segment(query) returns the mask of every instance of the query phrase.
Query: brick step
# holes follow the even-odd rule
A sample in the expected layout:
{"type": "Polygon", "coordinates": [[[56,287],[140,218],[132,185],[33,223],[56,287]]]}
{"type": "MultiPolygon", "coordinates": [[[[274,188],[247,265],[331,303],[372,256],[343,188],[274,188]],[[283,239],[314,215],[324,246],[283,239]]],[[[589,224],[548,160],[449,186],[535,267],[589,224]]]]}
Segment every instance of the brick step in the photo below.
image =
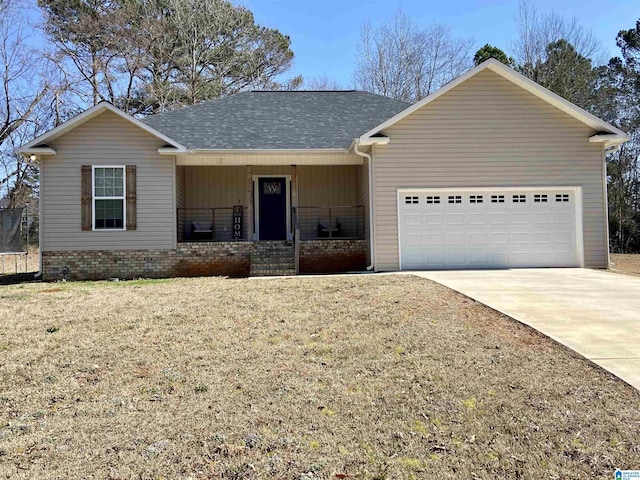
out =
{"type": "Polygon", "coordinates": [[[251,258],[258,260],[262,259],[285,258],[290,258],[294,257],[294,252],[286,251],[281,252],[258,253],[252,253],[251,258]]]}
{"type": "Polygon", "coordinates": [[[295,259],[294,246],[293,242],[285,241],[261,241],[253,244],[251,255],[251,259],[250,276],[270,276],[295,275],[295,259]]]}
{"type": "Polygon", "coordinates": [[[263,269],[282,268],[280,269],[287,268],[296,268],[296,262],[292,261],[288,262],[269,262],[261,263],[257,262],[257,263],[251,262],[251,269],[254,270],[262,268],[263,269]]]}
{"type": "Polygon", "coordinates": [[[266,276],[289,276],[296,275],[295,269],[286,269],[274,270],[267,269],[263,270],[252,270],[249,275],[253,277],[266,276]]]}

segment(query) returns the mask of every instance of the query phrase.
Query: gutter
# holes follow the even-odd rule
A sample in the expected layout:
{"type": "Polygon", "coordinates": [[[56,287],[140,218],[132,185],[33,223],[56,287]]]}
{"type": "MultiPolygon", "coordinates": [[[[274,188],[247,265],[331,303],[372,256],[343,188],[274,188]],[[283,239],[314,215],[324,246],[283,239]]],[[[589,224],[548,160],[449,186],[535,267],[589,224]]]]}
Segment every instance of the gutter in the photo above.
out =
{"type": "Polygon", "coordinates": [[[370,250],[371,264],[365,269],[368,271],[374,271],[374,232],[373,199],[373,193],[372,156],[364,152],[358,150],[359,142],[356,138],[353,144],[353,151],[358,155],[368,160],[368,166],[369,214],[369,224],[370,246],[370,250]]]}

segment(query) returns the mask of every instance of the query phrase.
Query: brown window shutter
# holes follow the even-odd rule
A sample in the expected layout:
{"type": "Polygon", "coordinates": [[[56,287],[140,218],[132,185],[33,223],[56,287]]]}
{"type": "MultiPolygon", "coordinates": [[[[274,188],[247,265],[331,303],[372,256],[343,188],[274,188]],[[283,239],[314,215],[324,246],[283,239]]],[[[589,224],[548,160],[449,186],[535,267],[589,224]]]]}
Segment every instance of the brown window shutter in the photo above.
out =
{"type": "Polygon", "coordinates": [[[83,231],[92,231],[92,167],[89,165],[83,165],[81,168],[81,223],[83,231]]]}
{"type": "Polygon", "coordinates": [[[137,183],[136,178],[136,165],[127,165],[126,168],[126,230],[136,230],[137,222],[137,210],[136,206],[137,200],[136,187],[137,183]]]}

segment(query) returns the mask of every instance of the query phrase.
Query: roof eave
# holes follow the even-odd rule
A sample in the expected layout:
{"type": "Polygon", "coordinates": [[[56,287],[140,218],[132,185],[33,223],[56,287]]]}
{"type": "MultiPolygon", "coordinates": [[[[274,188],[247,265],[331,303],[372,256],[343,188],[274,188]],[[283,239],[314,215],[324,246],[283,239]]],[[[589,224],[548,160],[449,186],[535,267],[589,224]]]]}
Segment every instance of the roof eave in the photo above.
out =
{"type": "Polygon", "coordinates": [[[18,148],[18,153],[23,155],[48,156],[52,156],[57,154],[56,149],[46,146],[37,146],[29,148],[24,147],[18,148]]]}
{"type": "Polygon", "coordinates": [[[390,137],[382,135],[377,135],[373,136],[362,136],[353,141],[361,146],[384,145],[390,143],[390,137]]]}
{"type": "Polygon", "coordinates": [[[622,144],[630,140],[631,138],[629,135],[623,134],[622,135],[618,134],[602,133],[600,132],[589,137],[589,143],[604,143],[605,148],[609,148],[617,146],[622,144]]]}

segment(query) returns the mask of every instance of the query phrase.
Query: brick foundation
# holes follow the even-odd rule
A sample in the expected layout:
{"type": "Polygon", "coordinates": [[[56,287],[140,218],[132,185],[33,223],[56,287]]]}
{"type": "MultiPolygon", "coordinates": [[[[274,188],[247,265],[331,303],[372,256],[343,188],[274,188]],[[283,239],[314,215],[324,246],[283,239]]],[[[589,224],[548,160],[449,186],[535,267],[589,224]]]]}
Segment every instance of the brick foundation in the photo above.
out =
{"type": "MultiPolygon", "coordinates": [[[[122,279],[209,276],[221,276],[242,277],[249,276],[251,271],[252,254],[260,256],[254,250],[254,242],[196,242],[192,243],[179,243],[176,249],[142,250],[120,250],[46,251],[42,252],[43,271],[43,280],[50,281],[65,279],[70,280],[98,280],[116,277],[122,279]]],[[[366,267],[367,242],[363,240],[332,239],[300,241],[300,273],[331,273],[362,270],[366,267]]],[[[269,274],[278,274],[293,273],[289,260],[282,258],[276,266],[269,264],[269,274]]]]}
{"type": "Polygon", "coordinates": [[[363,271],[366,267],[367,245],[367,240],[345,239],[324,239],[322,240],[309,240],[300,242],[300,254],[299,267],[300,273],[336,273],[350,271],[363,271]]]}
{"type": "Polygon", "coordinates": [[[141,277],[152,278],[196,276],[225,276],[240,277],[249,275],[252,246],[251,242],[226,242],[206,243],[179,243],[177,249],[140,250],[42,251],[43,279],[47,281],[53,281],[65,278],[69,280],[96,280],[114,277],[128,279],[141,277]]]}

